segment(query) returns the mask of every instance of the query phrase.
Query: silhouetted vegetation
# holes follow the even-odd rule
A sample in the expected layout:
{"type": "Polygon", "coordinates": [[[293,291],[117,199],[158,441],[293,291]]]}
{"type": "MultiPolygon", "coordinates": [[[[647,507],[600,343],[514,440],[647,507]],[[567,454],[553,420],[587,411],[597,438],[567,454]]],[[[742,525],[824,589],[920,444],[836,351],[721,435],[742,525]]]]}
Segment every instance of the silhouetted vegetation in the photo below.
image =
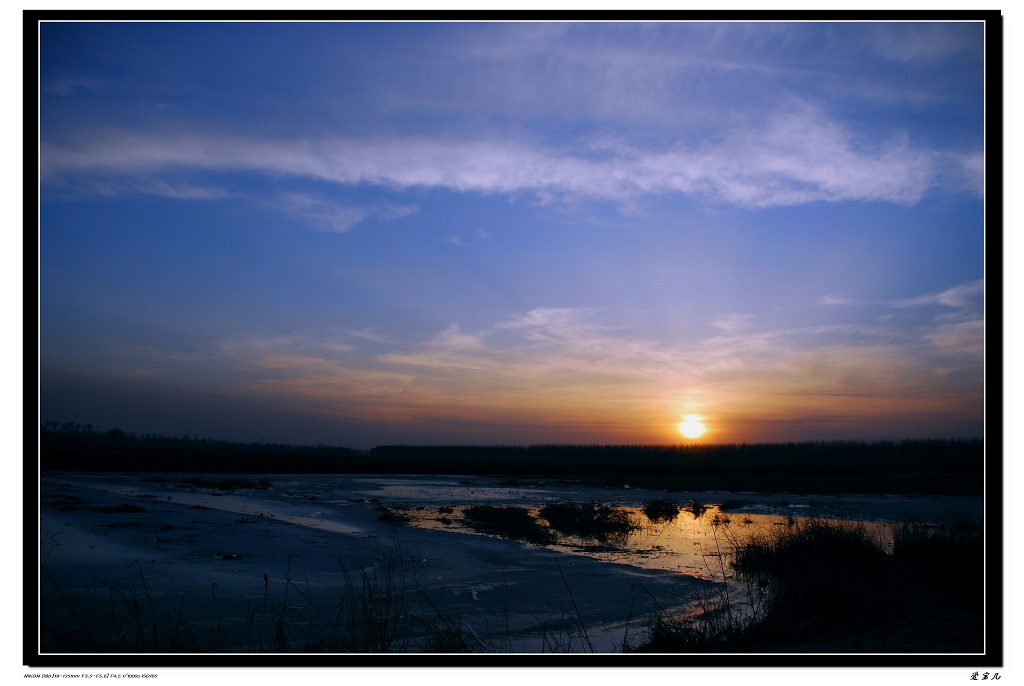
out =
{"type": "Polygon", "coordinates": [[[643,509],[646,517],[653,522],[669,522],[675,519],[682,511],[682,507],[677,502],[666,500],[655,500],[647,502],[643,509]]]}
{"type": "Polygon", "coordinates": [[[708,508],[701,501],[694,499],[690,499],[687,505],[682,507],[682,510],[687,512],[696,519],[703,517],[708,508]]]}
{"type": "Polygon", "coordinates": [[[842,492],[977,495],[983,494],[985,453],[982,440],[841,441],[765,444],[699,445],[380,446],[368,451],[332,446],[302,446],[268,443],[244,443],[203,439],[196,436],[173,437],[127,433],[121,430],[95,431],[90,424],[44,422],[40,434],[41,465],[44,470],[238,473],[469,474],[506,477],[511,484],[523,477],[572,478],[584,485],[619,486],[665,490],[713,490],[838,493],[842,492]]]}
{"type": "Polygon", "coordinates": [[[723,445],[578,445],[504,446],[381,446],[369,451],[383,469],[398,467],[408,473],[468,473],[484,475],[524,475],[575,478],[585,485],[618,486],[664,490],[722,490],[809,493],[897,493],[981,495],[984,484],[984,443],[980,440],[912,440],[867,442],[859,441],[723,445]]]}
{"type": "Polygon", "coordinates": [[[892,551],[863,525],[810,519],[736,545],[731,568],[763,604],[752,614],[734,613],[729,600],[707,605],[702,613],[676,618],[661,614],[653,620],[647,640],[633,649],[642,652],[981,652],[984,611],[982,588],[982,530],[976,523],[939,526],[908,524],[894,526],[892,551]]]}
{"type": "Polygon", "coordinates": [[[862,525],[849,525],[813,520],[775,533],[742,546],[737,550],[733,564],[740,574],[772,589],[772,612],[775,618],[784,617],[801,622],[849,616],[854,621],[861,612],[875,614],[885,611],[883,604],[888,601],[878,593],[878,585],[884,581],[884,565],[888,557],[880,545],[862,525]]]}
{"type": "Polygon", "coordinates": [[[558,503],[544,506],[539,513],[555,530],[563,534],[595,539],[603,542],[617,537],[622,539],[639,526],[631,520],[628,513],[622,509],[593,503],[558,503]]]}
{"type": "Polygon", "coordinates": [[[480,505],[464,508],[463,515],[465,523],[472,528],[482,532],[535,544],[552,543],[554,539],[550,532],[533,517],[526,508],[507,506],[496,506],[480,505]]]}
{"type": "MultiPolygon", "coordinates": [[[[56,471],[178,472],[271,474],[278,473],[364,473],[367,460],[364,452],[348,448],[322,445],[296,445],[262,442],[248,443],[206,439],[196,435],[176,437],[161,435],[128,433],[116,428],[108,431],[95,431],[91,425],[46,421],[40,428],[40,465],[43,470],[56,471]]],[[[259,488],[266,484],[243,485],[237,481],[227,488],[259,488]]],[[[221,483],[231,483],[221,478],[221,483]]]]}
{"type": "Polygon", "coordinates": [[[412,520],[407,514],[395,508],[383,507],[384,506],[377,508],[380,513],[378,519],[385,522],[398,525],[403,525],[408,523],[412,520]]]}

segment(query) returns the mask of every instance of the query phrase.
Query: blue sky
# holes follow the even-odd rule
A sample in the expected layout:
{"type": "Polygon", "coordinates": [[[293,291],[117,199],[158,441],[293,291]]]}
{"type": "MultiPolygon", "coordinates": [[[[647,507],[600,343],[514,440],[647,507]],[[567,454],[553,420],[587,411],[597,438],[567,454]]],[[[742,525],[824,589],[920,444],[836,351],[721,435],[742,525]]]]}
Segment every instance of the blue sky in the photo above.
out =
{"type": "Polygon", "coordinates": [[[393,23],[54,23],[42,25],[40,59],[40,418],[141,432],[368,447],[386,443],[679,442],[678,422],[693,414],[707,427],[700,440],[711,442],[981,436],[984,425],[983,25],[975,23],[804,23],[393,23]]]}

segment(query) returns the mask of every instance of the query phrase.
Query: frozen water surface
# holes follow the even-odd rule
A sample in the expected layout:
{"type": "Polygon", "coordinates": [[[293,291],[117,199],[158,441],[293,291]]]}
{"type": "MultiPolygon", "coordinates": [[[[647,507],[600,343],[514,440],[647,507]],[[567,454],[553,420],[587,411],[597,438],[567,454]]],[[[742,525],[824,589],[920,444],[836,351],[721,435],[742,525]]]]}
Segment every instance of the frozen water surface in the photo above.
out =
{"type": "Polygon", "coordinates": [[[736,493],[670,493],[583,487],[566,482],[521,482],[463,476],[189,475],[47,473],[40,482],[40,644],[43,652],[118,651],[250,652],[288,650],[539,652],[543,651],[616,652],[642,638],[654,611],[685,612],[698,600],[717,597],[733,541],[804,516],[877,523],[907,521],[936,522],[982,518],[981,498],[877,496],[803,496],[736,493]],[[475,505],[525,508],[535,518],[546,504],[595,503],[622,509],[636,527],[627,534],[602,537],[559,536],[541,545],[512,540],[470,527],[462,511],[475,505]],[[666,499],[683,508],[677,516],[653,520],[644,513],[645,504],[666,499]]]}

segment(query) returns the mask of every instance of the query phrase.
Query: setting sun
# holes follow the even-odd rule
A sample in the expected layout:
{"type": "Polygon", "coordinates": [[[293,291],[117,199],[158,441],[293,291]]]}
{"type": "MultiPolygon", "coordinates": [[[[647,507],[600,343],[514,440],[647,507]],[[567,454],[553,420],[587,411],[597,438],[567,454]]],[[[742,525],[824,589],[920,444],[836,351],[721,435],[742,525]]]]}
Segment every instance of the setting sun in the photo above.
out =
{"type": "Polygon", "coordinates": [[[687,438],[697,438],[704,434],[706,430],[705,425],[700,421],[701,417],[694,415],[686,415],[683,422],[678,425],[679,430],[682,435],[687,438]]]}

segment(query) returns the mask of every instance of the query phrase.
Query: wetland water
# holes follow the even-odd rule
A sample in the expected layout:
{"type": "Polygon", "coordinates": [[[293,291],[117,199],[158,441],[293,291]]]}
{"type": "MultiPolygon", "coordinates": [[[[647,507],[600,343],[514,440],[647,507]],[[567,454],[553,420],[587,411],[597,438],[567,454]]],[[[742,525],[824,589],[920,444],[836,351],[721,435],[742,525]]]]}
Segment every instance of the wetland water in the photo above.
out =
{"type": "Polygon", "coordinates": [[[641,640],[655,609],[682,614],[721,594],[725,579],[734,598],[744,597],[728,566],[732,545],[750,535],[811,517],[864,523],[885,537],[887,522],[981,521],[982,498],[879,496],[804,496],[717,492],[668,493],[624,488],[588,488],[566,481],[505,480],[464,476],[187,475],[46,473],[40,484],[40,644],[43,652],[194,652],[337,651],[616,652],[641,640]],[[602,512],[618,525],[592,533],[555,522],[554,516],[567,506],[602,512]],[[479,517],[498,511],[504,521],[517,513],[540,526],[541,538],[517,538],[479,517]]]}

